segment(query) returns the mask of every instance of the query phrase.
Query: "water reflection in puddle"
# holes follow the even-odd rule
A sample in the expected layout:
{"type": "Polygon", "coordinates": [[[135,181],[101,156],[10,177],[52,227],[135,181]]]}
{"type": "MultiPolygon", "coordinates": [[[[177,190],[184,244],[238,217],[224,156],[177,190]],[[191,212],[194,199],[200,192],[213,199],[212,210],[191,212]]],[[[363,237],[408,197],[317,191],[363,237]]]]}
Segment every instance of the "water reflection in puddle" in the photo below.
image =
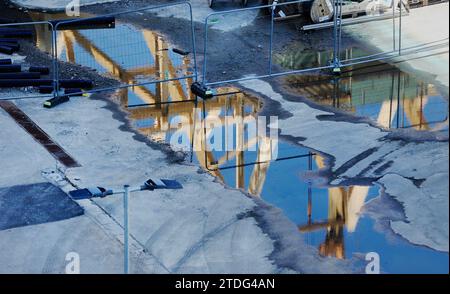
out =
{"type": "MultiPolygon", "coordinates": [[[[386,233],[377,230],[374,220],[364,214],[363,209],[365,204],[379,195],[379,188],[375,186],[355,186],[319,188],[302,179],[301,174],[324,168],[324,159],[319,155],[313,155],[309,149],[274,138],[264,133],[249,133],[262,105],[259,99],[241,92],[237,88],[225,87],[217,89],[218,96],[196,107],[189,89],[193,79],[184,80],[134,87],[118,90],[116,98],[121,106],[128,111],[133,124],[141,133],[158,142],[170,143],[175,133],[184,135],[194,149],[193,161],[230,187],[241,189],[282,209],[287,217],[299,227],[293,234],[303,234],[308,243],[316,247],[321,255],[337,258],[350,258],[357,253],[377,252],[381,257],[381,270],[392,273],[425,272],[448,272],[448,254],[440,253],[423,247],[411,245],[399,237],[388,238],[386,233]],[[221,122],[220,131],[222,144],[233,147],[224,151],[210,150],[211,137],[217,126],[205,127],[204,121],[211,117],[217,118],[221,122]],[[281,161],[273,161],[272,146],[277,146],[278,158],[287,158],[281,161]],[[206,119],[202,118],[203,107],[206,119]]],[[[320,103],[372,118],[385,127],[411,127],[421,130],[448,130],[448,100],[439,95],[432,86],[420,82],[391,68],[373,73],[355,74],[332,81],[310,76],[294,76],[286,78],[286,85],[291,91],[320,103]]],[[[64,31],[59,34],[62,46],[58,51],[60,59],[94,68],[99,72],[116,78],[127,84],[139,81],[177,77],[191,73],[189,56],[180,56],[168,50],[169,46],[160,35],[148,30],[141,30],[125,24],[118,24],[117,29],[130,36],[127,45],[135,54],[125,58],[119,54],[117,40],[99,38],[95,32],[64,31]],[[112,42],[116,42],[116,46],[109,46],[112,42]]],[[[44,49],[49,37],[43,33],[38,36],[38,45],[44,49]]],[[[325,57],[318,56],[317,63],[325,62],[325,57]]]]}
{"type": "MultiPolygon", "coordinates": [[[[148,29],[134,26],[116,19],[114,28],[103,29],[65,30],[57,31],[57,55],[59,60],[71,63],[75,63],[95,70],[99,73],[118,80],[124,85],[138,84],[153,81],[175,79],[191,76],[193,71],[189,52],[176,53],[170,45],[165,41],[161,35],[148,29]]],[[[133,98],[137,104],[146,103],[158,103],[157,92],[165,90],[147,86],[136,86],[130,93],[130,102],[133,98]]],[[[37,25],[35,29],[36,33],[36,46],[44,52],[51,52],[51,33],[47,25],[37,25]]],[[[52,14],[30,13],[31,19],[36,20],[63,19],[69,18],[64,14],[52,14]]],[[[170,97],[183,95],[182,84],[178,82],[177,94],[171,93],[170,97]]],[[[93,17],[93,15],[83,14],[82,17],[93,17]]],[[[169,96],[162,92],[160,96],[169,96]]]]}
{"type": "MultiPolygon", "coordinates": [[[[319,155],[295,158],[299,154],[311,154],[309,149],[279,140],[279,157],[295,157],[288,160],[272,161],[256,164],[252,163],[265,156],[259,148],[254,151],[248,150],[253,137],[248,137],[248,124],[231,119],[237,108],[243,109],[243,117],[256,116],[261,106],[257,98],[242,93],[219,96],[205,103],[206,115],[217,115],[232,124],[233,136],[244,133],[246,149],[226,152],[206,151],[210,137],[205,141],[205,133],[201,131],[196,133],[191,128],[183,128],[181,121],[189,121],[203,128],[202,117],[192,102],[129,108],[131,118],[135,121],[136,129],[154,140],[168,143],[175,132],[182,130],[200,151],[195,152],[194,161],[229,186],[243,190],[280,208],[289,219],[298,225],[298,231],[292,233],[303,234],[309,244],[319,249],[320,255],[337,258],[349,258],[360,253],[375,252],[380,253],[382,271],[393,273],[442,272],[448,271],[447,254],[437,252],[427,248],[413,245],[398,237],[387,237],[386,232],[378,231],[375,221],[365,214],[363,210],[365,204],[379,195],[379,186],[359,186],[316,188],[300,176],[307,171],[316,171],[324,166],[324,159],[319,155]]],[[[238,90],[233,88],[220,88],[219,93],[232,93],[238,90]]],[[[227,137],[223,131],[223,142],[227,137]]],[[[126,107],[126,102],[122,97],[122,101],[126,107]]]]}
{"type": "MultiPolygon", "coordinates": [[[[442,95],[436,87],[398,69],[387,64],[376,63],[346,70],[341,76],[332,77],[321,75],[296,75],[283,78],[283,85],[287,90],[296,95],[308,98],[319,104],[333,107],[358,116],[370,118],[384,128],[410,128],[423,131],[448,132],[449,117],[448,106],[448,96],[442,95]]],[[[277,60],[281,66],[290,69],[324,65],[331,57],[329,52],[312,53],[307,51],[300,54],[288,53],[284,56],[280,56],[277,60]]],[[[350,48],[345,51],[347,56],[351,57],[364,55],[363,51],[350,48]]]]}

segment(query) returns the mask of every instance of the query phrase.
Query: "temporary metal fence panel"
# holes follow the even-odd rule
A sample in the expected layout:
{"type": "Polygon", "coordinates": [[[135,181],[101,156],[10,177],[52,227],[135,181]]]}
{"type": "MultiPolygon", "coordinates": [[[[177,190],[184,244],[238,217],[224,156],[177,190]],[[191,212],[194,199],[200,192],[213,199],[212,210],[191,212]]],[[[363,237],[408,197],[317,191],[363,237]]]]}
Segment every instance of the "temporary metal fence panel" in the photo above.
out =
{"type": "Polygon", "coordinates": [[[369,2],[365,1],[360,3],[352,4],[348,4],[348,1],[339,1],[337,4],[337,11],[341,16],[338,22],[339,40],[338,38],[336,50],[339,54],[339,61],[341,66],[346,66],[355,65],[377,61],[398,56],[401,46],[400,42],[402,17],[406,17],[407,13],[404,8],[400,9],[399,0],[385,1],[378,0],[369,2]],[[355,5],[356,9],[364,16],[354,19],[348,18],[348,6],[355,5]]]}
{"type": "MultiPolygon", "coordinates": [[[[273,27],[271,50],[271,61],[269,75],[276,76],[300,73],[306,73],[321,70],[328,70],[332,68],[332,63],[334,56],[335,34],[334,25],[320,30],[308,31],[303,31],[303,26],[311,17],[312,9],[310,0],[300,1],[280,3],[270,8],[272,16],[271,22],[273,27]],[[296,11],[301,14],[292,18],[284,16],[294,13],[291,11],[296,11]]],[[[332,14],[332,2],[328,1],[323,1],[324,6],[327,2],[330,6],[322,9],[329,9],[332,14]]],[[[329,21],[332,22],[332,16],[329,21]]]]}
{"type": "Polygon", "coordinates": [[[204,56],[202,72],[203,80],[204,84],[211,85],[215,82],[221,81],[236,80],[247,74],[251,74],[257,76],[267,75],[269,71],[271,46],[270,48],[271,30],[270,16],[268,13],[269,6],[259,6],[232,10],[214,12],[206,17],[204,25],[204,56]]]}
{"type": "MultiPolygon", "coordinates": [[[[249,79],[273,77],[281,75],[331,68],[332,67],[328,60],[319,65],[315,62],[306,63],[290,62],[289,49],[284,47],[288,42],[286,26],[294,25],[292,21],[278,21],[286,15],[286,11],[292,10],[308,2],[307,0],[297,0],[283,3],[274,2],[270,5],[258,6],[212,13],[205,18],[204,57],[202,72],[202,80],[204,84],[210,86],[241,81],[249,79]],[[219,51],[213,39],[223,37],[220,31],[231,26],[217,25],[221,23],[235,24],[238,29],[234,29],[232,33],[228,33],[230,46],[222,46],[219,51]],[[236,64],[233,69],[230,64],[236,64]],[[231,68],[232,74],[228,73],[231,68]],[[244,24],[244,20],[249,23],[244,24]],[[223,55],[227,56],[226,60],[223,55]]],[[[332,48],[334,38],[333,29],[329,29],[327,38],[332,48]]],[[[293,56],[297,59],[301,52],[297,52],[293,56]]],[[[319,48],[312,48],[312,52],[319,48]]]]}
{"type": "Polygon", "coordinates": [[[93,89],[82,92],[89,93],[123,88],[127,101],[127,105],[147,105],[165,103],[182,100],[191,100],[188,93],[189,85],[196,77],[196,53],[191,6],[188,1],[170,4],[147,7],[135,10],[92,17],[85,17],[80,21],[95,23],[103,23],[102,27],[88,26],[78,29],[69,29],[73,26],[79,26],[80,19],[59,21],[55,25],[54,35],[55,41],[55,55],[62,65],[56,63],[59,80],[74,73],[66,71],[65,63],[70,63],[79,67],[80,72],[89,77],[95,77],[98,72],[102,78],[95,78],[93,89]],[[175,42],[165,39],[167,16],[175,18],[177,37],[175,42]],[[113,18],[113,23],[108,19],[113,18]]]}
{"type": "MultiPolygon", "coordinates": [[[[336,50],[339,54],[339,65],[343,67],[350,66],[356,66],[364,64],[388,60],[400,57],[404,60],[412,58],[417,54],[427,54],[433,50],[439,50],[444,48],[448,48],[448,38],[438,39],[431,34],[428,36],[420,36],[425,42],[417,42],[417,32],[414,32],[415,37],[405,32],[407,27],[413,25],[417,25],[417,16],[421,9],[412,11],[411,10],[406,0],[368,1],[367,5],[360,8],[365,15],[359,18],[353,19],[347,19],[344,14],[338,22],[338,30],[340,36],[337,43],[336,50]],[[346,45],[347,39],[358,45],[356,47],[346,45]],[[416,14],[413,16],[409,14],[416,14]]],[[[345,11],[347,1],[340,1],[338,3],[340,11],[345,11]]]]}
{"type": "Polygon", "coordinates": [[[10,59],[12,63],[0,65],[2,67],[0,81],[0,100],[9,100],[29,98],[43,98],[54,96],[50,93],[39,94],[38,85],[44,85],[49,87],[53,87],[55,78],[57,79],[52,67],[53,62],[52,59],[54,47],[52,37],[52,24],[47,21],[37,21],[35,22],[21,22],[0,24],[0,59],[10,59]],[[37,62],[40,64],[35,64],[32,59],[26,61],[22,58],[18,56],[20,50],[27,52],[32,50],[35,45],[39,48],[43,46],[38,42],[44,34],[49,46],[44,51],[50,54],[37,62]],[[36,72],[32,67],[48,67],[49,72],[36,72]],[[27,91],[14,91],[18,88],[27,88],[27,91]]]}
{"type": "Polygon", "coordinates": [[[343,67],[385,60],[440,48],[448,47],[448,37],[438,40],[430,34],[429,41],[418,45],[414,39],[406,35],[402,29],[408,23],[409,8],[406,2],[398,0],[385,0],[352,2],[343,0],[327,0],[319,1],[299,0],[281,3],[274,1],[272,5],[259,6],[212,13],[205,18],[204,57],[202,72],[202,80],[205,85],[214,86],[251,79],[272,77],[323,70],[339,70],[343,67]],[[302,11],[304,19],[313,18],[311,10],[329,12],[327,21],[314,24],[303,24],[297,19],[286,16],[292,10],[302,11]],[[292,42],[292,36],[287,37],[285,32],[294,32],[290,26],[298,26],[296,42],[292,42]],[[223,34],[223,30],[231,25],[220,25],[220,23],[234,24],[233,33],[223,34]],[[255,37],[258,32],[267,38],[261,38],[259,43],[255,44],[255,37]],[[223,46],[218,46],[213,39],[224,38],[223,46]],[[270,27],[267,35],[267,22],[270,27]]]}

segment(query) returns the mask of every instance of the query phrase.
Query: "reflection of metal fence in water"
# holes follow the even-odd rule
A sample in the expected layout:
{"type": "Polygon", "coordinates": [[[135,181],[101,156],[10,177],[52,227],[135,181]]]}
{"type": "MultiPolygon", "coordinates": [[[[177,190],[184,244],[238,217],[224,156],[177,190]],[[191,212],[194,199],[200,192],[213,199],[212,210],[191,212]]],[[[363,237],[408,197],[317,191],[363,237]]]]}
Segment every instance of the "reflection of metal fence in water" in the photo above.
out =
{"type": "MultiPolygon", "coordinates": [[[[326,219],[313,220],[314,216],[312,214],[314,202],[312,198],[312,194],[311,190],[308,191],[307,216],[308,220],[306,224],[300,224],[298,227],[299,231],[306,234],[322,230],[325,230],[325,240],[319,246],[319,253],[323,256],[332,256],[341,259],[345,259],[345,240],[344,227],[348,233],[354,233],[360,218],[360,213],[364,205],[369,194],[370,186],[351,186],[347,187],[334,187],[328,188],[328,215],[326,219]]],[[[324,159],[319,155],[312,155],[309,157],[310,165],[310,169],[312,169],[312,161],[314,160],[318,168],[322,168],[324,159]]]]}
{"type": "Polygon", "coordinates": [[[385,128],[413,128],[417,130],[425,130],[440,131],[445,129],[448,125],[448,101],[437,93],[434,87],[405,74],[394,68],[386,69],[384,65],[381,70],[370,69],[372,71],[354,69],[350,75],[344,74],[338,77],[328,78],[306,75],[291,76],[285,82],[290,91],[302,96],[306,96],[320,104],[330,106],[373,119],[381,126],[385,128]],[[363,109],[368,109],[369,113],[365,113],[363,109]]]}
{"type": "MultiPolygon", "coordinates": [[[[159,105],[147,105],[128,107],[129,117],[133,120],[136,127],[141,133],[159,142],[167,142],[175,137],[174,133],[182,134],[184,138],[192,144],[192,151],[200,166],[219,179],[226,182],[221,170],[232,169],[236,171],[235,182],[236,188],[245,188],[245,173],[249,171],[246,167],[251,167],[251,174],[248,179],[248,192],[256,196],[260,195],[266,176],[267,171],[273,160],[271,146],[277,146],[277,139],[271,138],[265,133],[256,133],[248,132],[250,125],[256,123],[256,119],[261,107],[261,102],[255,97],[248,96],[235,88],[227,87],[217,88],[217,96],[201,103],[201,109],[197,108],[196,102],[184,103],[174,103],[159,105]],[[211,146],[211,139],[212,135],[217,140],[217,136],[221,136],[221,149],[217,150],[211,146]],[[202,112],[206,113],[203,117],[202,112]]],[[[123,89],[120,102],[124,107],[128,105],[126,89],[123,89]]],[[[307,154],[296,155],[291,158],[307,157],[307,154]]],[[[186,142],[181,146],[186,146],[186,142]]]]}
{"type": "MultiPolygon", "coordinates": [[[[153,32],[144,29],[142,31],[144,42],[138,44],[147,44],[143,49],[150,62],[142,64],[138,61],[146,59],[136,58],[139,54],[134,55],[132,60],[129,60],[126,67],[123,62],[117,62],[115,58],[111,57],[101,49],[93,44],[78,31],[62,32],[68,59],[71,62],[75,62],[75,56],[73,53],[73,44],[75,43],[82,47],[88,56],[85,62],[89,62],[91,56],[94,66],[101,66],[99,70],[104,69],[107,74],[121,81],[123,85],[132,86],[132,90],[140,99],[142,103],[148,104],[165,103],[164,98],[170,98],[173,102],[180,98],[186,101],[183,89],[182,80],[190,80],[194,78],[193,73],[189,72],[191,65],[189,56],[180,56],[168,50],[168,45],[160,36],[153,32]],[[155,89],[152,92],[146,85],[149,84],[157,84],[155,89]],[[164,95],[168,93],[171,95],[164,95]]],[[[76,62],[83,64],[82,60],[76,62]]],[[[184,86],[188,88],[190,83],[184,86]]],[[[129,55],[125,55],[127,59],[129,55]]],[[[99,91],[102,89],[95,89],[99,91]]]]}
{"type": "MultiPolygon", "coordinates": [[[[208,147],[207,139],[214,130],[208,122],[218,122],[221,126],[214,126],[225,129],[231,128],[240,134],[244,134],[246,126],[243,122],[247,122],[255,117],[259,111],[261,106],[260,102],[257,98],[248,96],[234,88],[223,87],[218,89],[218,96],[204,102],[204,110],[207,114],[204,120],[200,119],[200,114],[194,102],[188,103],[174,103],[163,105],[148,105],[128,108],[131,118],[136,122],[138,130],[143,134],[157,141],[165,142],[175,132],[182,132],[192,144],[193,150],[200,165],[219,179],[224,180],[220,170],[209,168],[213,166],[222,165],[237,158],[244,161],[243,153],[257,143],[255,137],[249,138],[247,142],[239,141],[246,146],[238,150],[226,150],[220,154],[208,147]],[[238,113],[239,109],[244,109],[242,113],[238,113]]],[[[249,189],[253,195],[258,193],[262,176],[261,166],[256,165],[255,170],[255,176],[252,176],[252,185],[249,189]]],[[[243,168],[236,168],[239,175],[238,185],[242,186],[243,180],[243,168]]],[[[258,158],[263,158],[262,149],[255,149],[258,158]]],[[[121,100],[123,107],[128,104],[126,98],[121,100]]],[[[259,135],[261,140],[270,140],[265,136],[259,135]]],[[[270,164],[266,158],[266,166],[270,164]]]]}
{"type": "MultiPolygon", "coordinates": [[[[215,162],[225,162],[234,158],[233,151],[229,151],[227,156],[217,159],[217,155],[207,148],[204,129],[204,123],[200,118],[200,114],[197,110],[195,103],[173,103],[164,105],[142,106],[129,108],[130,118],[138,122],[143,122],[143,124],[138,126],[140,132],[153,139],[159,141],[166,141],[175,131],[185,133],[190,140],[192,140],[193,151],[200,165],[206,169],[215,162]]],[[[211,115],[205,119],[219,121],[225,127],[236,125],[236,121],[227,116],[226,109],[237,109],[242,104],[247,110],[242,119],[247,120],[255,116],[258,112],[260,108],[260,103],[257,98],[249,97],[232,88],[219,89],[219,96],[205,102],[205,111],[211,115]],[[235,94],[220,95],[231,92],[237,93],[235,94]],[[236,99],[238,94],[241,99],[236,99]]],[[[210,172],[223,181],[223,177],[218,169],[210,172]]],[[[121,103],[127,105],[126,99],[123,99],[121,103]]],[[[205,130],[208,136],[211,130],[205,130]]],[[[239,125],[243,131],[244,125],[239,125]]]]}

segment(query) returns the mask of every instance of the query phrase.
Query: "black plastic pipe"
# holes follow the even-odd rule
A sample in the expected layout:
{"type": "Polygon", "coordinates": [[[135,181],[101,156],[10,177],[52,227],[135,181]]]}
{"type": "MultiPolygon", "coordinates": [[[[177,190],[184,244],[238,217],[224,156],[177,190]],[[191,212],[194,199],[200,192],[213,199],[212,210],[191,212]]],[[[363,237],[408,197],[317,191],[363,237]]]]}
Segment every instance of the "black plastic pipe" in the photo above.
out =
{"type": "Polygon", "coordinates": [[[7,55],[12,55],[14,52],[13,48],[12,48],[8,46],[0,46],[0,53],[9,54],[7,55]]]}
{"type": "MultiPolygon", "coordinates": [[[[12,79],[0,79],[0,88],[15,87],[27,87],[32,86],[36,87],[41,86],[53,86],[53,80],[49,79],[30,79],[26,80],[12,79]]],[[[89,80],[60,80],[59,83],[60,87],[67,88],[76,88],[89,89],[93,88],[93,82],[89,80]]]]}
{"type": "Polygon", "coordinates": [[[31,29],[12,29],[0,28],[0,37],[8,37],[17,38],[15,37],[24,38],[28,38],[33,36],[33,33],[31,29]]]}
{"type": "Polygon", "coordinates": [[[11,23],[17,23],[17,20],[4,18],[0,18],[0,23],[4,24],[11,23]]]}
{"type": "Polygon", "coordinates": [[[39,79],[40,77],[40,73],[19,72],[15,72],[13,73],[0,73],[0,79],[6,80],[13,79],[39,79]]]}
{"type": "Polygon", "coordinates": [[[50,71],[48,67],[40,66],[30,66],[28,70],[30,72],[35,72],[39,73],[43,75],[47,75],[51,72],[50,71]]]}
{"type": "Polygon", "coordinates": [[[12,64],[12,60],[10,59],[0,59],[0,65],[10,65],[12,64]]]}
{"type": "Polygon", "coordinates": [[[0,79],[0,88],[21,87],[37,86],[46,85],[52,85],[53,81],[49,80],[35,79],[26,80],[22,80],[16,79],[17,80],[11,79],[3,79],[5,80],[0,79]]]}
{"type": "Polygon", "coordinates": [[[0,46],[4,46],[12,48],[15,52],[20,50],[20,45],[18,43],[14,43],[0,42],[0,46]]]}
{"type": "Polygon", "coordinates": [[[46,108],[52,108],[58,105],[69,101],[70,100],[69,96],[59,96],[50,99],[44,102],[43,106],[46,108]]]}
{"type": "Polygon", "coordinates": [[[0,73],[6,73],[17,72],[21,72],[21,65],[15,65],[10,64],[6,65],[0,65],[0,73]]]}
{"type": "Polygon", "coordinates": [[[14,43],[18,43],[19,40],[15,38],[0,38],[0,42],[14,43]]]}
{"type": "Polygon", "coordinates": [[[72,30],[95,29],[104,29],[111,28],[111,29],[115,28],[115,17],[109,16],[105,16],[103,17],[97,17],[89,19],[83,19],[79,20],[75,19],[58,20],[50,21],[57,30],[72,30]],[[57,26],[55,25],[58,23],[62,23],[57,26]]]}
{"type": "MultiPolygon", "coordinates": [[[[15,72],[21,72],[22,68],[21,65],[3,64],[0,63],[0,73],[15,72]]],[[[29,72],[39,73],[43,75],[47,75],[51,72],[50,71],[48,67],[40,66],[31,66],[28,68],[28,72],[29,72]]]]}

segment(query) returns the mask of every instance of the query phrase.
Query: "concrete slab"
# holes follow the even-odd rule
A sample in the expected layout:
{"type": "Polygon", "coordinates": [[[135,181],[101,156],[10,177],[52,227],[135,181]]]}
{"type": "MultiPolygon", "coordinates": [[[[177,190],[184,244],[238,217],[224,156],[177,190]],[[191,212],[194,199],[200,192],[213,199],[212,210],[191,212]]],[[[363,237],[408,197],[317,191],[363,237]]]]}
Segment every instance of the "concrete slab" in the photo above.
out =
{"type": "MultiPolygon", "coordinates": [[[[50,110],[43,109],[40,101],[32,99],[17,101],[18,106],[57,142],[81,163],[83,167],[56,170],[73,185],[80,187],[99,185],[107,187],[119,187],[123,184],[139,184],[149,177],[178,179],[185,188],[180,191],[163,190],[159,191],[134,193],[130,200],[130,221],[132,236],[140,244],[166,268],[172,273],[182,269],[192,272],[234,272],[237,262],[246,266],[240,268],[240,272],[270,273],[277,271],[276,266],[268,258],[273,248],[273,241],[253,222],[245,225],[247,232],[252,234],[255,238],[234,240],[241,246],[226,246],[218,241],[205,246],[221,234],[223,228],[232,223],[237,225],[248,221],[238,219],[238,215],[252,209],[256,204],[237,190],[231,190],[216,182],[212,176],[198,173],[198,167],[187,165],[171,164],[165,161],[165,156],[161,151],[153,149],[143,142],[114,115],[105,101],[85,98],[74,98],[71,102],[50,110]],[[213,256],[225,250],[232,259],[223,260],[207,267],[202,266],[185,268],[184,264],[196,263],[198,255],[194,254],[199,249],[206,250],[206,255],[213,256]],[[256,242],[261,245],[249,251],[256,242]]],[[[122,222],[122,198],[118,196],[94,200],[99,207],[120,226],[122,222]]],[[[13,171],[19,175],[21,170],[17,167],[13,171]]],[[[233,234],[231,238],[239,238],[233,234]]]]}
{"type": "MultiPolygon", "coordinates": [[[[419,8],[411,9],[409,15],[402,17],[401,38],[402,48],[406,48],[423,44],[439,40],[449,39],[449,2],[419,8]]],[[[402,69],[412,71],[416,73],[424,72],[434,77],[436,81],[446,87],[448,96],[449,76],[449,63],[448,42],[446,47],[427,51],[418,55],[406,56],[399,59],[405,61],[398,64],[402,69]]],[[[344,31],[351,34],[357,39],[375,48],[376,52],[386,52],[393,49],[393,29],[392,20],[383,20],[348,26],[344,27],[344,31]]],[[[396,48],[399,49],[399,21],[397,18],[395,27],[396,37],[396,48]]]]}
{"type": "MultiPolygon", "coordinates": [[[[0,274],[37,274],[41,273],[50,274],[66,274],[66,267],[71,259],[65,260],[69,253],[75,253],[79,256],[80,266],[80,273],[85,274],[101,273],[106,274],[118,274],[123,273],[123,243],[105,232],[103,228],[91,218],[87,216],[81,216],[66,220],[0,231],[0,274]]],[[[166,273],[156,261],[142,251],[130,250],[131,273],[166,273]]]]}

